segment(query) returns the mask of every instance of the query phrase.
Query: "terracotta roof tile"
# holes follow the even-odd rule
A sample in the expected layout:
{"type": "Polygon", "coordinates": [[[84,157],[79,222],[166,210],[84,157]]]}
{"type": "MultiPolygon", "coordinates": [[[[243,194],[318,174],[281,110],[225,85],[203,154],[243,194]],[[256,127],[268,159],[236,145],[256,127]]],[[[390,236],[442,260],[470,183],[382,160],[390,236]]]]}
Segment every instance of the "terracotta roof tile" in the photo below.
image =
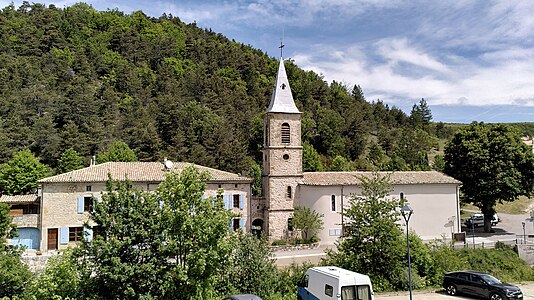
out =
{"type": "MultiPolygon", "coordinates": [[[[374,172],[305,172],[303,178],[302,184],[305,185],[321,186],[338,185],[357,185],[361,184],[360,176],[369,177],[373,176],[374,172]]],[[[381,175],[391,174],[391,184],[461,184],[461,182],[451,177],[436,171],[406,171],[404,172],[399,171],[395,172],[377,172],[381,175]]]]}
{"type": "Polygon", "coordinates": [[[13,204],[20,203],[32,203],[36,201],[38,197],[34,194],[29,194],[31,195],[12,195],[14,196],[6,195],[2,195],[0,198],[0,203],[15,203],[13,204]]]}
{"type": "Polygon", "coordinates": [[[181,162],[173,163],[171,169],[166,169],[163,163],[157,162],[109,162],[100,164],[46,178],[39,180],[39,183],[81,182],[104,182],[108,180],[108,173],[115,180],[123,180],[127,179],[133,182],[160,182],[165,179],[165,175],[169,172],[180,172],[189,166],[193,165],[201,171],[206,171],[210,173],[212,177],[210,181],[251,182],[253,179],[236,174],[189,163],[181,162]]]}

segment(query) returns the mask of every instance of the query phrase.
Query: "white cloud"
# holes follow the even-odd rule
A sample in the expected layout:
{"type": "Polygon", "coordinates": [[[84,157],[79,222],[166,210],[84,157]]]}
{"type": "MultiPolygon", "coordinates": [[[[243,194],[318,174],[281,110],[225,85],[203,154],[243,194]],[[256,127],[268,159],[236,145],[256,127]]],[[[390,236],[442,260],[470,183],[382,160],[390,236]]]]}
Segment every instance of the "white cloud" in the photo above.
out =
{"type": "MultiPolygon", "coordinates": [[[[423,76],[414,76],[408,72],[399,72],[393,63],[378,63],[360,50],[353,53],[349,51],[329,51],[327,47],[317,45],[309,52],[294,56],[295,62],[303,68],[313,70],[324,75],[327,81],[334,80],[347,83],[351,86],[357,83],[363,88],[368,100],[380,99],[392,103],[407,101],[414,102],[421,98],[425,98],[430,104],[458,104],[481,105],[516,104],[534,106],[534,90],[531,85],[534,80],[533,60],[501,60],[499,64],[476,63],[470,61],[467,65],[465,60],[458,59],[452,63],[446,64],[439,62],[426,53],[416,50],[400,47],[392,47],[389,53],[386,47],[377,52],[382,54],[383,58],[410,63],[428,68],[429,72],[423,76]],[[443,71],[447,71],[449,76],[442,76],[443,71]]],[[[529,53],[527,49],[517,50],[507,52],[498,52],[487,54],[485,58],[504,57],[508,54],[515,54],[515,58],[522,58],[524,54],[529,53]]],[[[348,49],[359,49],[357,46],[348,49]]],[[[379,42],[378,47],[384,47],[379,42]]],[[[407,40],[400,45],[407,44],[407,40]]]]}
{"type": "Polygon", "coordinates": [[[392,39],[384,39],[377,42],[378,53],[384,58],[394,64],[401,62],[405,62],[417,66],[445,73],[449,73],[450,71],[447,66],[446,66],[437,60],[433,58],[428,54],[421,51],[410,45],[406,38],[398,39],[397,37],[392,39]]]}

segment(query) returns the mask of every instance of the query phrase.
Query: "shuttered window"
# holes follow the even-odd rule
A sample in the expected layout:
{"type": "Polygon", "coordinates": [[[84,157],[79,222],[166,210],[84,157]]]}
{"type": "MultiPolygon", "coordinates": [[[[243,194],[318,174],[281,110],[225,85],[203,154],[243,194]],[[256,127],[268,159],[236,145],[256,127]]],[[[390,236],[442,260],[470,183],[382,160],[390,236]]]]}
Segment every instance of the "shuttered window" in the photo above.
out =
{"type": "Polygon", "coordinates": [[[281,131],[282,143],[287,144],[291,143],[290,142],[290,127],[288,123],[283,123],[281,129],[281,131]]]}

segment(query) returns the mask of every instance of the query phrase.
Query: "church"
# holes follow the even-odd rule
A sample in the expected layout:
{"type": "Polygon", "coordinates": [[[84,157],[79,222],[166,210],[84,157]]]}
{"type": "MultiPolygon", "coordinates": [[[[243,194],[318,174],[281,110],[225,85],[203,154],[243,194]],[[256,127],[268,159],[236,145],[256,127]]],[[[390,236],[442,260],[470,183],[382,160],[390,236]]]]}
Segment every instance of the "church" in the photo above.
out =
{"type": "MultiPolygon", "coordinates": [[[[292,229],[289,223],[296,205],[310,208],[323,216],[324,228],[317,234],[322,244],[333,244],[342,236],[344,220],[342,214],[350,197],[361,192],[359,185],[361,176],[372,176],[372,172],[303,172],[302,161],[301,122],[301,113],[296,106],[292,95],[283,60],[281,58],[271,99],[264,121],[263,174],[263,197],[255,200],[251,207],[252,229],[262,228],[271,240],[284,239],[292,235],[292,229]]],[[[392,172],[390,176],[393,190],[389,196],[407,199],[414,212],[410,222],[410,227],[425,240],[444,237],[451,238],[452,234],[460,230],[459,186],[461,183],[453,178],[435,171],[416,171],[412,172],[392,172]]]]}

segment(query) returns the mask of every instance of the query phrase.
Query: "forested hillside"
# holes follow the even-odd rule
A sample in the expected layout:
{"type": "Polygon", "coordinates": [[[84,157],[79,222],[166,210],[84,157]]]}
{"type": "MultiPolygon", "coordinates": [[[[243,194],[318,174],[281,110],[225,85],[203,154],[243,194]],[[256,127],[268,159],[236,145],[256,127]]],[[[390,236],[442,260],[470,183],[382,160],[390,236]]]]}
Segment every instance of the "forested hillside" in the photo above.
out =
{"type": "MultiPolygon", "coordinates": [[[[263,137],[263,115],[267,109],[277,68],[277,59],[249,46],[230,40],[223,35],[182,22],[178,17],[167,15],[152,19],[139,11],[128,15],[116,10],[102,12],[82,3],[63,9],[52,6],[25,3],[18,8],[13,5],[3,8],[0,14],[0,163],[8,161],[16,151],[28,148],[44,163],[57,170],[59,157],[71,147],[88,163],[91,156],[99,154],[115,141],[123,141],[135,152],[139,160],[148,161],[160,160],[164,157],[178,161],[187,161],[238,173],[260,163],[263,137]]],[[[431,114],[424,100],[417,99],[410,116],[379,101],[368,103],[360,86],[348,87],[336,82],[329,84],[318,74],[300,69],[289,59],[286,67],[297,106],[302,112],[305,170],[344,170],[380,168],[393,170],[429,168],[427,152],[438,144],[436,136],[450,135],[445,125],[431,123],[431,114]]]]}

